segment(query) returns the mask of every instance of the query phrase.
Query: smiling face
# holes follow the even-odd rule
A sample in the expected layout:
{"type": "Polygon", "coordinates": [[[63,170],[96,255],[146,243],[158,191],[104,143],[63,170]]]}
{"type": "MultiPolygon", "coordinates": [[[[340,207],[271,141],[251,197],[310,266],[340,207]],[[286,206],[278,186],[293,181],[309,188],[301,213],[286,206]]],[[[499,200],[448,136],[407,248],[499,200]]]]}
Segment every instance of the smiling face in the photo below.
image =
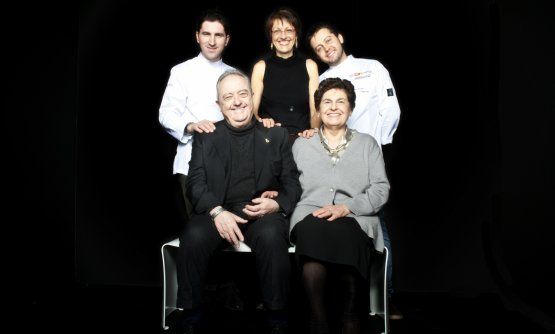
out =
{"type": "Polygon", "coordinates": [[[321,61],[325,63],[330,66],[334,66],[337,65],[347,58],[343,48],[343,38],[341,34],[335,35],[330,30],[326,28],[322,28],[315,33],[310,40],[310,44],[312,48],[321,61]]]}
{"type": "Polygon", "coordinates": [[[277,56],[286,58],[292,55],[293,51],[297,38],[297,33],[295,28],[290,22],[285,19],[275,19],[273,23],[271,31],[271,37],[273,46],[275,50],[277,56]]]}
{"type": "Polygon", "coordinates": [[[204,21],[202,24],[200,29],[196,33],[196,39],[199,46],[204,57],[210,61],[216,61],[220,60],[223,52],[229,41],[229,35],[225,31],[224,26],[218,21],[204,21]]]}
{"type": "Polygon", "coordinates": [[[221,80],[217,87],[218,93],[218,103],[225,118],[229,124],[236,128],[240,128],[249,124],[252,118],[253,112],[252,94],[248,80],[240,75],[233,74],[227,76],[221,80]]]}
{"type": "Polygon", "coordinates": [[[337,129],[345,127],[348,119],[352,112],[346,91],[342,89],[334,88],[327,90],[323,95],[317,111],[323,123],[324,127],[337,129]]]}

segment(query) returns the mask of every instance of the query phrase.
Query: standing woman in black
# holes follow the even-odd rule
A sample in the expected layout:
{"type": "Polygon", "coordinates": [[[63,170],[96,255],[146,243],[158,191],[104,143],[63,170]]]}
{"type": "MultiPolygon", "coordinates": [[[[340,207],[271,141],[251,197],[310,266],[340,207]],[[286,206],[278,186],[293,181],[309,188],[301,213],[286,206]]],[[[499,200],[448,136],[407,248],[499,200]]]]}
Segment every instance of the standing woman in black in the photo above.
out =
{"type": "Polygon", "coordinates": [[[265,29],[270,42],[270,47],[272,51],[254,66],[251,79],[254,96],[254,113],[258,120],[263,122],[266,127],[277,125],[287,128],[291,139],[296,138],[298,133],[310,128],[319,127],[319,120],[315,117],[314,94],[318,86],[318,69],[316,63],[311,59],[307,58],[296,50],[298,48],[301,25],[298,15],[289,8],[280,8],[270,14],[266,21],[265,29]]]}

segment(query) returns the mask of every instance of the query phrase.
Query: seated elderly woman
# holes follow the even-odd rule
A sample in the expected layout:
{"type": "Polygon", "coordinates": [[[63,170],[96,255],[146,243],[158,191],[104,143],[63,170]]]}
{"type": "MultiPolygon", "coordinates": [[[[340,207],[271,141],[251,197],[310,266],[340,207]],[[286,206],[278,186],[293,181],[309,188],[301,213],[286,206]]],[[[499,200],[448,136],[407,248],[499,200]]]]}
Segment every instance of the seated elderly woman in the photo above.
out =
{"type": "Polygon", "coordinates": [[[372,137],[348,128],[346,123],[355,105],[355,94],[353,85],[347,80],[331,77],[321,82],[315,94],[316,111],[323,124],[317,134],[308,139],[300,138],[294,143],[293,154],[300,173],[300,180],[303,192],[291,218],[291,242],[295,244],[302,271],[302,279],[310,307],[310,333],[329,333],[325,299],[327,289],[341,292],[343,305],[341,309],[342,319],[337,319],[342,333],[360,333],[364,314],[366,310],[369,273],[372,253],[376,250],[383,251],[383,239],[377,214],[388,198],[389,186],[380,147],[372,137]],[[336,285],[329,287],[332,276],[336,285]]]}

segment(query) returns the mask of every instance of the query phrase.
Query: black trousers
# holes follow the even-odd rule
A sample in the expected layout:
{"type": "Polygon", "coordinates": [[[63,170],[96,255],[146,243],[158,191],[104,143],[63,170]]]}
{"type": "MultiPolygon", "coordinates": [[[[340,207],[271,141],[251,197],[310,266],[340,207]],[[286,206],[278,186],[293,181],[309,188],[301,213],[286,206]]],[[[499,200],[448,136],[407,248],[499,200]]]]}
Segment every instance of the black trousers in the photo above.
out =
{"type": "Polygon", "coordinates": [[[192,213],[193,209],[192,205],[186,195],[186,185],[187,175],[177,173],[175,176],[176,182],[177,204],[180,216],[184,221],[188,220],[192,213]]]}
{"type": "MultiPolygon", "coordinates": [[[[239,224],[247,245],[251,248],[255,256],[256,270],[259,279],[264,304],[268,310],[280,310],[285,308],[288,300],[290,273],[290,263],[288,251],[288,219],[279,213],[274,213],[244,224],[239,224]]],[[[193,215],[187,223],[179,237],[180,243],[177,266],[178,290],[177,306],[186,309],[192,309],[200,306],[209,263],[213,254],[230,245],[227,241],[221,238],[214,224],[208,215],[193,215]]]]}

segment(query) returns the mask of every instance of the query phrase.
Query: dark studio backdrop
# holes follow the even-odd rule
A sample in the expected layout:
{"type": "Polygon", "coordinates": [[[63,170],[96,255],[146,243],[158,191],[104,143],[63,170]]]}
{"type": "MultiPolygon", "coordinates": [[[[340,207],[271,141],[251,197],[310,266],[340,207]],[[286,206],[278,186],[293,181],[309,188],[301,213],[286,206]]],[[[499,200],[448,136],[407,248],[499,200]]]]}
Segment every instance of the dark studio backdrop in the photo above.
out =
{"type": "Polygon", "coordinates": [[[313,1],[290,3],[239,4],[225,1],[207,1],[197,5],[182,1],[136,3],[135,1],[83,1],[72,7],[45,3],[29,13],[22,5],[17,10],[22,16],[17,25],[3,29],[10,43],[7,96],[3,101],[2,124],[7,140],[6,157],[9,224],[18,230],[13,239],[24,238],[28,245],[21,254],[25,259],[14,264],[23,274],[19,282],[25,284],[24,303],[37,303],[55,296],[70,295],[73,287],[87,285],[161,286],[160,245],[176,236],[180,224],[177,217],[172,166],[176,143],[158,124],[158,108],[172,66],[199,54],[193,31],[195,18],[203,8],[218,6],[231,19],[231,40],[223,61],[249,73],[255,61],[270,49],[263,30],[265,16],[278,5],[289,5],[299,12],[305,28],[320,20],[334,22],[344,33],[347,51],[355,56],[378,59],[390,72],[401,106],[401,121],[392,146],[387,148],[387,168],[393,190],[385,212],[394,252],[394,281],[397,291],[422,292],[447,292],[469,297],[484,292],[499,293],[507,303],[555,317],[551,304],[553,273],[554,176],[553,123],[555,85],[553,71],[554,9],[551,1],[485,1],[379,2],[350,0],[334,6],[313,1]]]}

